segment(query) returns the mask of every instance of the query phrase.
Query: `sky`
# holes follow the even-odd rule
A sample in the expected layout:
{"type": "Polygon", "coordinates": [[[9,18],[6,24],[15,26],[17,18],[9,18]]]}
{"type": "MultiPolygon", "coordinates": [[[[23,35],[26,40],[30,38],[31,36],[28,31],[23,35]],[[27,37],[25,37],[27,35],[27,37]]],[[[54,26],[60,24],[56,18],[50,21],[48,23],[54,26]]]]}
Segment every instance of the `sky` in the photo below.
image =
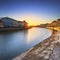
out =
{"type": "Polygon", "coordinates": [[[31,25],[35,25],[44,23],[48,23],[59,18],[60,18],[60,0],[0,0],[0,18],[3,17],[8,17],[21,21],[25,20],[31,25]]]}

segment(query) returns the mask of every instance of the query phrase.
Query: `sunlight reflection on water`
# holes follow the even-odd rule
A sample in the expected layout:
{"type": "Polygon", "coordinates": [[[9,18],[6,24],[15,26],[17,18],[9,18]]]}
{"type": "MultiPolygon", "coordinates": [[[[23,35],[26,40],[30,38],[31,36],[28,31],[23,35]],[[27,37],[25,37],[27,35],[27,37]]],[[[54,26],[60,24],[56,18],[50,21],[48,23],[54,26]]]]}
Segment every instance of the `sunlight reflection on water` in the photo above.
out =
{"type": "Polygon", "coordinates": [[[51,34],[51,33],[48,29],[40,28],[32,28],[32,29],[20,31],[10,32],[0,32],[0,60],[10,60],[15,57],[19,55],[23,52],[30,48],[39,43],[50,36],[51,34]]]}
{"type": "Polygon", "coordinates": [[[35,28],[31,29],[28,31],[28,36],[27,43],[29,44],[37,42],[36,43],[36,44],[40,42],[46,38],[48,38],[51,34],[51,33],[48,29],[40,28],[42,29],[38,28],[37,29],[35,28]]]}

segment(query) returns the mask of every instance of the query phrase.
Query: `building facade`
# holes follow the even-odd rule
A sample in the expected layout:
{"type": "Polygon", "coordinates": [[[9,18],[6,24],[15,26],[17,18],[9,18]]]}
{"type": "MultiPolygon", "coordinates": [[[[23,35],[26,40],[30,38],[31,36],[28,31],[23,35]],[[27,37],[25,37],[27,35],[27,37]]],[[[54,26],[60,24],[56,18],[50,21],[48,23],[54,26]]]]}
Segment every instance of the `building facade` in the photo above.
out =
{"type": "Polygon", "coordinates": [[[13,27],[18,27],[18,25],[19,25],[17,20],[13,20],[13,27]]]}
{"type": "Polygon", "coordinates": [[[25,29],[26,28],[28,27],[28,23],[25,21],[23,21],[25,29]]]}
{"type": "Polygon", "coordinates": [[[58,19],[57,22],[58,27],[60,27],[60,19],[58,19]]]}
{"type": "MultiPolygon", "coordinates": [[[[25,21],[18,21],[11,18],[5,17],[0,19],[2,20],[0,21],[3,21],[4,25],[4,27],[9,28],[10,27],[14,27],[19,28],[17,27],[22,28],[26,28],[28,25],[29,24],[25,21]]],[[[2,25],[2,22],[1,23],[2,25]]]]}
{"type": "Polygon", "coordinates": [[[0,20],[0,27],[4,27],[3,21],[0,20]]]}
{"type": "Polygon", "coordinates": [[[19,27],[26,27],[24,28],[28,27],[28,23],[25,21],[18,21],[19,27]]]}
{"type": "Polygon", "coordinates": [[[13,22],[11,18],[5,17],[0,19],[2,20],[1,21],[5,22],[4,23],[4,27],[12,27],[13,26],[13,22]]]}

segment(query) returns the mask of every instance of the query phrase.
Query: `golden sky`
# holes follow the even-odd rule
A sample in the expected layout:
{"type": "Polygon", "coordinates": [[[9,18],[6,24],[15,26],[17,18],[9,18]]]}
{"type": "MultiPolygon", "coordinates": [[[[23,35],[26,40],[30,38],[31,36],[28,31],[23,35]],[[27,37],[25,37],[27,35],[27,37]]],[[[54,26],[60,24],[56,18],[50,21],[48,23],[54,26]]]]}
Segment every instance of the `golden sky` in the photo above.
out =
{"type": "Polygon", "coordinates": [[[26,20],[24,21],[28,22],[29,27],[30,26],[33,25],[36,26],[34,25],[39,25],[45,23],[49,23],[50,21],[42,18],[38,16],[32,15],[25,15],[19,19],[22,20],[26,20]]]}

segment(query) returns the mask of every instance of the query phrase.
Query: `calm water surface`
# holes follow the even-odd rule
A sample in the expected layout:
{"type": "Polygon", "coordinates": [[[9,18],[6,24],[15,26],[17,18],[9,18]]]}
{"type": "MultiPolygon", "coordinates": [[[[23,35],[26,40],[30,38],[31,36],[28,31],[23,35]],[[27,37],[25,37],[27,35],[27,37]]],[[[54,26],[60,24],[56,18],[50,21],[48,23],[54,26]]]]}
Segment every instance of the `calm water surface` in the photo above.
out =
{"type": "Polygon", "coordinates": [[[15,57],[19,55],[23,52],[37,44],[50,36],[51,34],[50,30],[42,28],[32,28],[32,29],[20,31],[10,32],[0,32],[0,60],[10,60],[15,57]]]}

